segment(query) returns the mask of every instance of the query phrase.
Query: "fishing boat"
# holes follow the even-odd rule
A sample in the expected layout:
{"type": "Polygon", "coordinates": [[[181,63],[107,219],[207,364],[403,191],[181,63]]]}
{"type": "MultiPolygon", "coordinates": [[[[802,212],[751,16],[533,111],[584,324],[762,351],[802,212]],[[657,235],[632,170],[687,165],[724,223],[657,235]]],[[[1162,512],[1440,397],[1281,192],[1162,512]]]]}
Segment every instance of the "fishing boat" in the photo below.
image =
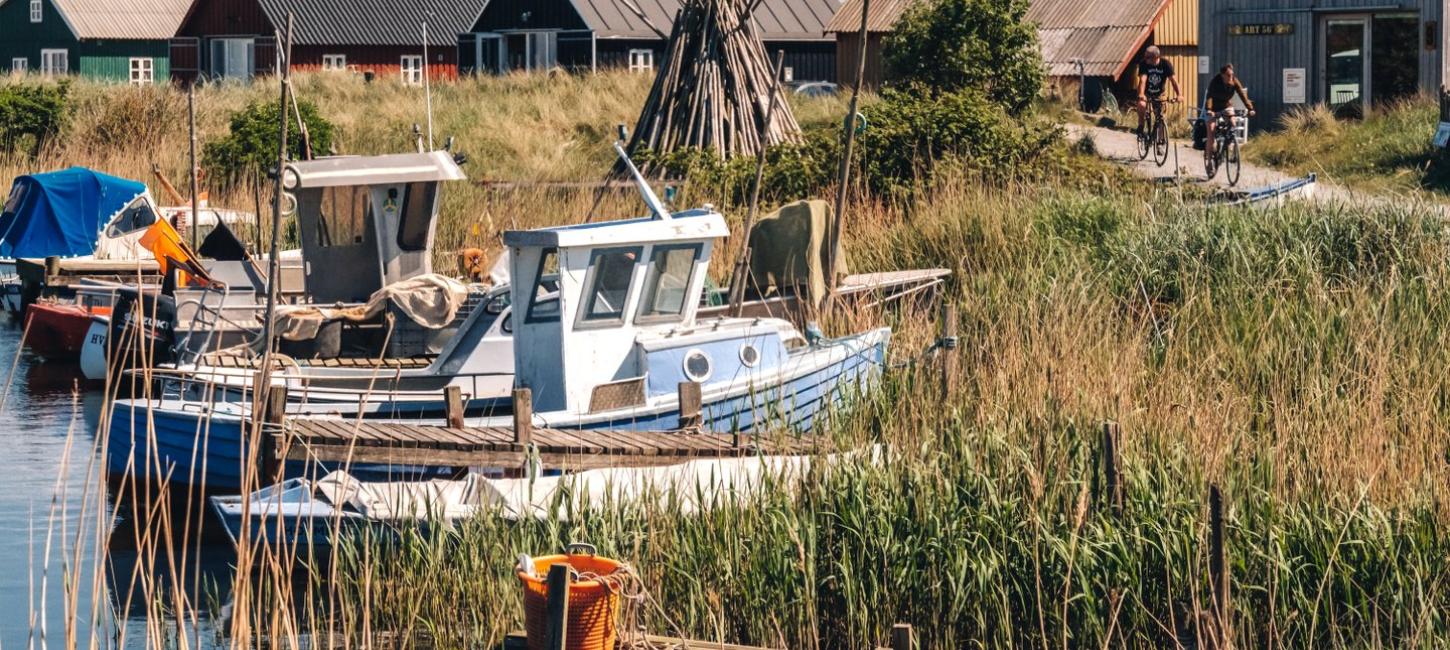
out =
{"type": "Polygon", "coordinates": [[[31,305],[26,312],[25,343],[31,351],[46,361],[73,361],[78,359],[92,321],[93,311],[83,305],[48,302],[38,302],[31,305]]]}
{"type": "MultiPolygon", "coordinates": [[[[702,425],[709,430],[746,432],[766,428],[809,430],[819,416],[872,385],[885,361],[891,329],[881,327],[834,339],[799,329],[787,319],[719,317],[702,321],[697,317],[715,241],[730,234],[723,215],[709,207],[670,213],[641,178],[636,178],[652,216],[637,219],[508,232],[503,236],[510,253],[510,303],[516,311],[498,327],[512,331],[512,384],[531,388],[534,398],[533,420],[541,427],[590,430],[619,429],[664,431],[681,428],[679,383],[700,384],[702,425]]],[[[244,444],[249,404],[184,399],[118,400],[111,415],[108,457],[112,472],[142,471],[216,489],[238,489],[252,465],[244,444]]],[[[511,424],[511,413],[501,401],[490,414],[473,415],[469,422],[481,427],[511,424]]],[[[329,406],[338,415],[357,414],[358,404],[329,406]]],[[[283,471],[290,476],[301,476],[307,466],[290,462],[283,471]]],[[[381,401],[375,409],[386,413],[396,404],[381,401]]]]}

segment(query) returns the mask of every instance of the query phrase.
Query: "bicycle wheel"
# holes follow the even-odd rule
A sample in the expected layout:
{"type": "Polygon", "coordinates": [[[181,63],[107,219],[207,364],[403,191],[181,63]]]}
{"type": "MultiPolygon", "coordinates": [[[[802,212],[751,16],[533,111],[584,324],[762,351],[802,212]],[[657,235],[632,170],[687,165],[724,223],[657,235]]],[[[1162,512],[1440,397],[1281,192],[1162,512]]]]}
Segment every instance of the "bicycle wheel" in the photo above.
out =
{"type": "Polygon", "coordinates": [[[1160,167],[1164,166],[1168,158],[1169,144],[1166,125],[1161,118],[1156,121],[1153,133],[1155,162],[1160,167]]]}
{"type": "Polygon", "coordinates": [[[1138,159],[1143,160],[1147,158],[1150,148],[1149,138],[1147,134],[1150,133],[1149,128],[1151,125],[1145,124],[1141,132],[1136,133],[1138,159]]]}
{"type": "Polygon", "coordinates": [[[1204,147],[1204,171],[1206,180],[1210,180],[1214,178],[1217,170],[1216,159],[1216,152],[1220,150],[1217,141],[1216,143],[1212,138],[1208,144],[1214,145],[1214,149],[1215,153],[1210,153],[1209,147],[1204,147]]]}
{"type": "Polygon", "coordinates": [[[1230,186],[1235,186],[1240,178],[1241,168],[1241,160],[1237,138],[1231,135],[1226,139],[1224,153],[1224,164],[1226,176],[1230,186]]]}

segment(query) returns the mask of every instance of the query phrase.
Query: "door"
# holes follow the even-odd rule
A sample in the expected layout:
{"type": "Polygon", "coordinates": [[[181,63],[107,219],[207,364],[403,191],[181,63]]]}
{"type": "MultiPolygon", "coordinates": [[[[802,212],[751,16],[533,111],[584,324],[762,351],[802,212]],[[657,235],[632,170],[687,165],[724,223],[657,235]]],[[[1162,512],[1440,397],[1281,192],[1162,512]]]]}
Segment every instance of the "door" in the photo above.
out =
{"type": "Polygon", "coordinates": [[[476,34],[478,39],[476,49],[476,69],[479,73],[500,74],[506,72],[503,66],[504,61],[503,48],[504,41],[501,34],[476,34]]]}
{"type": "Polygon", "coordinates": [[[254,66],[254,39],[244,39],[227,38],[211,40],[211,54],[210,69],[213,77],[236,79],[248,79],[253,76],[254,66]]]}
{"type": "Polygon", "coordinates": [[[1366,16],[1337,16],[1324,19],[1321,67],[1323,74],[1323,100],[1334,110],[1359,111],[1369,94],[1368,81],[1369,23],[1366,16]]]}

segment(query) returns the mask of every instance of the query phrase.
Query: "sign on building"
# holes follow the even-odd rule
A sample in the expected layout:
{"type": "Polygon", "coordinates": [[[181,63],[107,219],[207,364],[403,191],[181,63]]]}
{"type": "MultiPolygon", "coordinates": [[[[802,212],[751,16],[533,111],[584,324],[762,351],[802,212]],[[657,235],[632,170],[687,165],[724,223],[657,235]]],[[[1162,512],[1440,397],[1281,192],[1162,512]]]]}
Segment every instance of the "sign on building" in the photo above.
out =
{"type": "Polygon", "coordinates": [[[1302,104],[1307,101],[1306,78],[1306,68],[1285,68],[1281,71],[1283,76],[1282,90],[1283,104],[1302,104]]]}

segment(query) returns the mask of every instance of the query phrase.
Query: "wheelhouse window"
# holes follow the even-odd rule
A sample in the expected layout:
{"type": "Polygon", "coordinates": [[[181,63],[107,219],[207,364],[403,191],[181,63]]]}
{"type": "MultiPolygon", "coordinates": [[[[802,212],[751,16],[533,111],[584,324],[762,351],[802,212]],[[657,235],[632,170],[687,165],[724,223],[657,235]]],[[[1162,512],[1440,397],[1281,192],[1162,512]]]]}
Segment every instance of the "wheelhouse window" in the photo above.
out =
{"type": "Polygon", "coordinates": [[[557,322],[560,318],[560,310],[557,280],[559,271],[557,249],[550,248],[543,251],[534,283],[534,288],[525,322],[532,323],[557,322]]]}
{"type": "Polygon", "coordinates": [[[423,57],[420,55],[403,55],[400,60],[402,80],[405,85],[422,85],[423,81],[423,57]]]}
{"type": "Polygon", "coordinates": [[[371,215],[371,199],[369,189],[364,186],[335,186],[322,188],[316,237],[320,246],[349,246],[363,244],[368,221],[371,215]]]}
{"type": "Polygon", "coordinates": [[[437,184],[433,182],[415,182],[407,185],[402,205],[397,240],[398,246],[404,251],[420,251],[426,248],[436,197],[437,184]]]}
{"type": "Polygon", "coordinates": [[[344,71],[347,67],[345,54],[324,54],[322,58],[322,69],[325,71],[344,71]]]}
{"type": "Polygon", "coordinates": [[[30,0],[29,7],[29,19],[31,23],[41,23],[43,19],[43,0],[30,0]]]}
{"type": "Polygon", "coordinates": [[[583,323],[597,324],[622,323],[634,273],[634,268],[642,253],[639,247],[598,249],[593,253],[585,284],[586,288],[580,319],[583,323]]]}
{"type": "Polygon", "coordinates": [[[701,252],[701,245],[686,245],[656,246],[652,252],[649,269],[640,303],[639,320],[671,320],[683,317],[688,301],[688,292],[695,267],[701,252]]]}
{"type": "Polygon", "coordinates": [[[629,52],[628,67],[631,72],[641,72],[643,73],[652,72],[654,67],[654,52],[650,49],[631,49],[629,52]]]}
{"type": "Polygon", "coordinates": [[[154,60],[151,58],[144,58],[134,57],[129,59],[129,79],[131,84],[136,85],[148,85],[154,83],[154,60]]]}

